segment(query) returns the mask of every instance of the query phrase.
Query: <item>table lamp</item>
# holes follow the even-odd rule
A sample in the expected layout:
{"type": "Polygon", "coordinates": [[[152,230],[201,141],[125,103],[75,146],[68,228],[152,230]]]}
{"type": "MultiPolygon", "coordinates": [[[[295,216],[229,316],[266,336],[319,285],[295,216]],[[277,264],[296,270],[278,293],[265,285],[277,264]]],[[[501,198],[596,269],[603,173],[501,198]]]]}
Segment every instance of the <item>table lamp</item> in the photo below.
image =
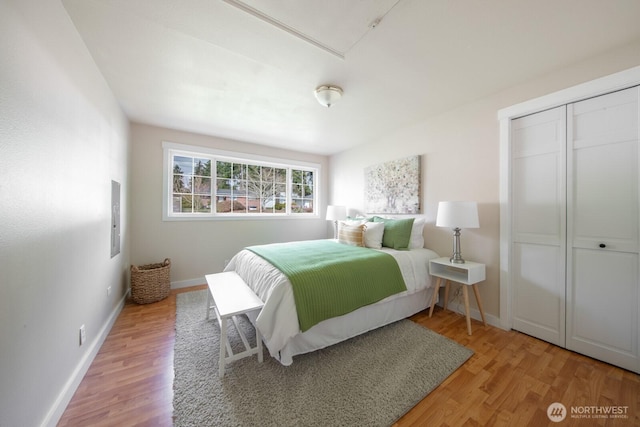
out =
{"type": "Polygon", "coordinates": [[[462,228],[479,228],[479,223],[477,207],[477,203],[472,201],[441,201],[438,206],[436,226],[441,227],[447,227],[452,228],[454,232],[453,238],[453,254],[449,261],[453,263],[461,264],[465,262],[461,255],[460,242],[460,232],[462,228]]]}

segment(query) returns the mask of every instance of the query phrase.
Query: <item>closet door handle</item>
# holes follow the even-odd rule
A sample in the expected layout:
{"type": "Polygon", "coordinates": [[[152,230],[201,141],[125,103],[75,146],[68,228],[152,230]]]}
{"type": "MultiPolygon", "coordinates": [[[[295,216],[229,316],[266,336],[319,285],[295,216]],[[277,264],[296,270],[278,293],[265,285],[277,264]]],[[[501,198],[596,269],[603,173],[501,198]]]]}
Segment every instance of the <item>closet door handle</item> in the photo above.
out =
{"type": "Polygon", "coordinates": [[[600,243],[599,246],[601,248],[606,248],[606,244],[602,243],[600,243]]]}

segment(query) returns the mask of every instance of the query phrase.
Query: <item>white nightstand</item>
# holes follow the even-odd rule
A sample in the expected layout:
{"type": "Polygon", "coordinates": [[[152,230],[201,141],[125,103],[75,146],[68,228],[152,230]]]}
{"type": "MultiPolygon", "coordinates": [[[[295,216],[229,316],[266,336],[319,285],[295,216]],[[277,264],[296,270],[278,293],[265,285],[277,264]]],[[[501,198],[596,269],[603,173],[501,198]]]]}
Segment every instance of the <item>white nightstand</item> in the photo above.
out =
{"type": "Polygon", "coordinates": [[[472,286],[483,323],[487,326],[481,300],[477,287],[477,283],[485,280],[485,264],[467,261],[462,264],[451,263],[449,257],[443,257],[430,260],[429,267],[429,271],[431,275],[438,278],[436,284],[429,313],[431,318],[440,286],[443,279],[446,281],[445,288],[445,294],[443,306],[446,311],[448,299],[450,280],[467,286],[462,286],[463,292],[468,335],[472,335],[469,304],[468,290],[468,286],[472,286]]]}

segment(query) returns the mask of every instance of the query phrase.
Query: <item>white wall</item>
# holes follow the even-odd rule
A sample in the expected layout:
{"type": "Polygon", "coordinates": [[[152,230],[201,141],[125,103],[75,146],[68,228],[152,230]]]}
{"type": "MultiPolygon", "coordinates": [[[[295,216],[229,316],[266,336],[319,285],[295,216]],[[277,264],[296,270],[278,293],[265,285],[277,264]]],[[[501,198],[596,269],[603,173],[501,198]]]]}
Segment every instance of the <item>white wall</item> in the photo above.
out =
{"type": "Polygon", "coordinates": [[[3,0],[0,4],[0,238],[0,426],[54,425],[60,417],[100,344],[100,338],[119,311],[126,291],[126,273],[129,262],[127,204],[129,144],[128,123],[59,1],[47,0],[3,0]],[[122,183],[122,253],[112,259],[110,255],[110,199],[112,179],[122,183]],[[79,347],[79,326],[86,326],[87,342],[79,347]],[[113,292],[106,296],[109,285],[113,292]]]}
{"type": "Polygon", "coordinates": [[[267,243],[324,238],[329,237],[328,223],[325,219],[328,157],[284,150],[208,136],[139,124],[132,124],[131,133],[133,143],[131,187],[132,194],[131,249],[131,262],[137,265],[159,262],[166,258],[172,259],[171,274],[172,288],[204,283],[204,275],[222,271],[225,262],[245,246],[267,243]],[[163,141],[255,154],[271,157],[316,163],[321,165],[320,219],[281,219],[162,221],[163,141]]]}
{"type": "Polygon", "coordinates": [[[462,230],[461,240],[463,258],[487,264],[487,280],[479,286],[484,308],[496,324],[500,313],[499,248],[499,125],[497,117],[498,110],[520,102],[635,66],[640,65],[640,41],[577,64],[570,65],[558,71],[442,114],[398,130],[366,145],[332,156],[330,160],[330,198],[334,204],[345,204],[351,208],[362,210],[364,205],[364,168],[390,160],[417,154],[422,155],[422,188],[423,212],[427,218],[425,230],[425,246],[433,249],[443,256],[450,256],[452,249],[452,231],[435,227],[438,202],[442,200],[476,200],[479,204],[480,229],[462,230]]]}

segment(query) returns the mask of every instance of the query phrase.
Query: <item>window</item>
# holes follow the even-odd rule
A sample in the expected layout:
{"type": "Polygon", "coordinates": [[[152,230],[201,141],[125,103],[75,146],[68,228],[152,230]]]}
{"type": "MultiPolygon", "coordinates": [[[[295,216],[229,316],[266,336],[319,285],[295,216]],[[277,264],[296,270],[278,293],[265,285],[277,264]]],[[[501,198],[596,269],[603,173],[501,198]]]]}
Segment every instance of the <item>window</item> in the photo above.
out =
{"type": "Polygon", "coordinates": [[[287,161],[220,151],[199,147],[194,147],[164,142],[165,182],[163,220],[182,219],[273,216],[278,217],[291,215],[317,217],[316,200],[319,165],[287,161]]]}

